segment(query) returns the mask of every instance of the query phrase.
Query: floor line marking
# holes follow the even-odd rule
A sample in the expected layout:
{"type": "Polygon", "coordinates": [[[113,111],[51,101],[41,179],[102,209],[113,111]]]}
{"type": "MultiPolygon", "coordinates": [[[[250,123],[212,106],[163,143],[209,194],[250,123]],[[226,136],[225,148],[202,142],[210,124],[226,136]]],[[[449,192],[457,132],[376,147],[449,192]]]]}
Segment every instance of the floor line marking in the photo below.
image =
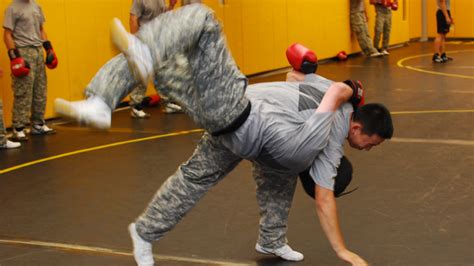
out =
{"type": "MultiPolygon", "coordinates": [[[[114,255],[132,257],[133,255],[131,252],[107,248],[98,247],[81,245],[61,243],[30,240],[6,239],[0,239],[0,243],[12,245],[22,245],[58,249],[68,251],[72,251],[76,252],[78,251],[96,253],[104,254],[109,255],[114,255]]],[[[199,263],[209,265],[218,265],[241,266],[246,266],[255,265],[255,263],[242,263],[229,261],[213,260],[184,257],[165,255],[154,255],[154,259],[155,258],[159,260],[166,260],[199,263]]]]}
{"type": "MultiPolygon", "coordinates": [[[[432,54],[419,54],[421,55],[417,55],[403,58],[398,61],[397,64],[400,68],[404,68],[415,71],[432,74],[445,76],[452,77],[461,78],[474,79],[474,76],[471,76],[456,74],[445,73],[427,70],[422,69],[410,66],[406,66],[402,63],[408,60],[421,57],[432,56],[432,54]]],[[[456,51],[448,51],[451,53],[456,53],[468,51],[470,52],[474,50],[458,50],[456,51]]]]}
{"type": "Polygon", "coordinates": [[[474,141],[470,140],[466,140],[448,139],[428,139],[408,138],[398,138],[394,137],[389,140],[390,142],[409,143],[419,143],[440,144],[457,145],[470,146],[474,146],[474,141]]]}
{"type": "Polygon", "coordinates": [[[182,131],[165,134],[135,139],[124,141],[117,142],[109,144],[97,146],[89,148],[78,150],[57,155],[48,157],[33,161],[22,164],[8,168],[0,170],[0,174],[2,174],[13,171],[18,169],[37,164],[45,162],[74,155],[92,151],[113,147],[127,144],[145,141],[162,138],[195,133],[200,133],[204,131],[201,129],[196,129],[192,130],[182,131]]]}

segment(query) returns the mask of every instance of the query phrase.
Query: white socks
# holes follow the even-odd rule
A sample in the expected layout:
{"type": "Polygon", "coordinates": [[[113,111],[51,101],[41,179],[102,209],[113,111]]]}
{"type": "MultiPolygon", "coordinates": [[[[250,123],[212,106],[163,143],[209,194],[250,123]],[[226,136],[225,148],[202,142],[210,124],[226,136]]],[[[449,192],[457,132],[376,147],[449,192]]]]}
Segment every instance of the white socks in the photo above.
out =
{"type": "Polygon", "coordinates": [[[112,110],[110,108],[101,98],[96,96],[92,96],[85,100],[72,102],[59,98],[55,99],[55,110],[59,115],[67,117],[77,121],[82,124],[95,128],[100,129],[106,129],[110,128],[111,124],[111,114],[112,110]]]}
{"type": "Polygon", "coordinates": [[[135,77],[137,79],[146,86],[153,75],[153,65],[152,58],[150,50],[146,44],[145,44],[135,36],[126,31],[120,20],[118,18],[114,18],[111,25],[111,35],[113,42],[120,51],[124,54],[127,59],[129,66],[135,77]]]}
{"type": "Polygon", "coordinates": [[[154,265],[154,261],[152,251],[152,244],[142,239],[138,234],[136,230],[136,226],[135,223],[131,223],[128,228],[133,244],[133,252],[136,263],[137,262],[138,266],[152,266],[154,265]]]}
{"type": "Polygon", "coordinates": [[[271,249],[265,248],[261,246],[257,243],[255,248],[257,252],[264,254],[272,254],[278,256],[283,259],[290,261],[300,261],[304,259],[304,255],[303,254],[296,251],[292,250],[290,246],[288,245],[275,249],[271,249]]]}

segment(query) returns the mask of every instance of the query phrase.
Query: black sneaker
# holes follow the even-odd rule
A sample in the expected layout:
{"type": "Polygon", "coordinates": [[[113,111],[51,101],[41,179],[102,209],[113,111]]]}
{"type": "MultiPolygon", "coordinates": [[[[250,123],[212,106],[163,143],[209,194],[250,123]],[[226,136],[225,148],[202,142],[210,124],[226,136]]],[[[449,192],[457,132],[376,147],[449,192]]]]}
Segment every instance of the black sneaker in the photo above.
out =
{"type": "Polygon", "coordinates": [[[442,53],[441,56],[440,56],[444,63],[445,62],[451,61],[454,59],[450,57],[447,57],[446,53],[442,53]]]}
{"type": "Polygon", "coordinates": [[[435,53],[432,58],[432,61],[435,63],[443,63],[446,61],[443,61],[443,60],[439,55],[438,53],[435,53]]]}

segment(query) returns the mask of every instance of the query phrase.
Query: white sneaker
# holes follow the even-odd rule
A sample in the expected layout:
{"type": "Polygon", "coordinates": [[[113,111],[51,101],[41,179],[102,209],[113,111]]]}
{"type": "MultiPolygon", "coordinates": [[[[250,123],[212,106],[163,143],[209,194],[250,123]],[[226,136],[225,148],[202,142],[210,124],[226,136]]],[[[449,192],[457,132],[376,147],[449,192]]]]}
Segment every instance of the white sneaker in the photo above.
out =
{"type": "Polygon", "coordinates": [[[383,54],[378,52],[374,52],[370,54],[367,56],[371,58],[383,56],[383,54]]]}
{"type": "Polygon", "coordinates": [[[37,124],[32,126],[30,131],[32,135],[44,135],[55,134],[56,132],[54,129],[50,128],[45,124],[41,125],[40,125],[37,124]]]}
{"type": "Polygon", "coordinates": [[[126,56],[129,66],[132,71],[134,75],[142,84],[147,85],[153,74],[153,66],[151,53],[147,45],[145,44],[135,36],[127,32],[121,22],[118,18],[113,18],[111,26],[111,33],[112,41],[121,52],[126,56]]]}
{"type": "Polygon", "coordinates": [[[272,254],[278,256],[283,259],[285,260],[292,261],[301,261],[304,259],[304,255],[302,253],[292,250],[292,248],[288,245],[275,249],[268,249],[261,246],[257,243],[255,248],[257,252],[264,254],[272,254]]]}
{"type": "Polygon", "coordinates": [[[381,51],[381,54],[384,55],[389,55],[390,53],[386,50],[385,49],[381,51]]]}
{"type": "Polygon", "coordinates": [[[151,115],[147,113],[142,110],[134,109],[136,108],[131,108],[131,116],[135,118],[149,118],[150,116],[151,115]]]}
{"type": "Polygon", "coordinates": [[[25,130],[23,129],[18,131],[14,128],[13,130],[12,139],[16,141],[26,141],[29,139],[26,137],[25,130]]]}
{"type": "Polygon", "coordinates": [[[111,110],[109,106],[100,98],[96,96],[93,96],[85,100],[72,102],[63,99],[57,98],[55,101],[55,110],[59,115],[67,117],[77,121],[82,124],[93,127],[99,129],[106,129],[110,128],[111,124],[111,110]]]}
{"type": "Polygon", "coordinates": [[[130,234],[133,244],[133,252],[135,260],[138,265],[139,266],[153,266],[154,262],[152,250],[152,244],[142,239],[138,234],[136,230],[136,226],[135,223],[131,223],[128,227],[128,230],[130,234]]]}
{"type": "Polygon", "coordinates": [[[8,140],[4,144],[0,145],[0,149],[12,149],[21,147],[21,143],[19,142],[15,142],[8,140]]]}
{"type": "Polygon", "coordinates": [[[176,104],[171,103],[167,103],[165,107],[165,113],[171,114],[172,113],[178,113],[182,112],[182,107],[176,104]]]}

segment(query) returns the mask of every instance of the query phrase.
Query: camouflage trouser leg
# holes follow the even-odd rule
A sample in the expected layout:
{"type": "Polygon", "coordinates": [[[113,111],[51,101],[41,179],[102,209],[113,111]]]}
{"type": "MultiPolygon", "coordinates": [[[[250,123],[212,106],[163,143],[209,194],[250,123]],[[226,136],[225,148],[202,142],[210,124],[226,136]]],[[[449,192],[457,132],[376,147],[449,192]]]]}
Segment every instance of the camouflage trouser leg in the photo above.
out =
{"type": "Polygon", "coordinates": [[[128,66],[127,60],[123,54],[119,54],[110,60],[100,69],[87,86],[85,90],[85,94],[87,97],[94,96],[98,96],[105,101],[113,111],[120,103],[138,84],[128,66]]]}
{"type": "Polygon", "coordinates": [[[286,237],[288,218],[297,182],[297,177],[293,174],[286,172],[278,171],[270,168],[264,167],[254,162],[253,169],[253,173],[257,186],[257,199],[260,209],[260,226],[258,242],[261,246],[273,249],[282,247],[288,242],[286,237]]]}
{"type": "Polygon", "coordinates": [[[379,49],[380,38],[383,32],[382,46],[381,48],[386,50],[388,48],[390,35],[391,25],[391,10],[388,8],[384,7],[380,5],[375,5],[376,11],[375,31],[374,36],[374,47],[378,49],[379,49]]]}
{"type": "Polygon", "coordinates": [[[3,103],[0,99],[0,145],[1,145],[5,144],[7,140],[6,136],[5,125],[4,127],[3,110],[3,103]]]}
{"type": "Polygon", "coordinates": [[[144,42],[150,48],[154,62],[154,84],[160,94],[171,99],[181,105],[192,119],[200,126],[211,132],[215,132],[227,127],[242,113],[250,102],[244,96],[247,80],[244,75],[240,72],[227,48],[225,39],[221,31],[221,27],[214,17],[213,12],[201,4],[189,5],[172,12],[166,12],[142,27],[136,36],[144,42]]]}
{"type": "Polygon", "coordinates": [[[369,55],[378,51],[373,47],[372,41],[370,37],[367,24],[365,20],[365,16],[364,12],[359,12],[357,13],[351,13],[350,16],[350,21],[352,29],[352,30],[355,34],[358,40],[359,45],[361,48],[364,54],[369,55]]]}
{"type": "Polygon", "coordinates": [[[175,173],[167,179],[157,192],[142,215],[137,219],[136,224],[137,231],[142,238],[150,242],[158,240],[166,233],[172,229],[204,195],[213,186],[237,166],[241,159],[228,150],[213,137],[205,133],[193,154],[189,160],[181,165],[175,173]]]}
{"type": "Polygon", "coordinates": [[[46,106],[47,90],[46,86],[47,82],[43,56],[43,51],[41,47],[26,47],[24,48],[17,48],[22,56],[30,65],[30,70],[28,75],[24,77],[16,77],[12,75],[12,84],[14,97],[13,110],[13,127],[18,128],[25,127],[29,123],[30,110],[31,112],[31,122],[34,124],[44,124],[44,115],[46,106]]]}
{"type": "Polygon", "coordinates": [[[139,84],[130,94],[130,100],[129,104],[130,106],[134,106],[141,105],[142,102],[145,97],[146,92],[147,88],[145,85],[139,84]]]}
{"type": "MultiPolygon", "coordinates": [[[[212,11],[202,5],[197,4],[186,6],[175,11],[165,13],[141,27],[140,31],[135,35],[150,48],[155,72],[154,79],[154,85],[160,95],[170,98],[180,104],[196,123],[210,132],[215,132],[227,127],[242,114],[249,102],[244,96],[247,80],[237,67],[227,48],[220,26],[214,17],[212,11]]],[[[129,69],[124,55],[118,55],[102,67],[87,87],[86,95],[96,95],[101,97],[113,110],[124,97],[130,93],[137,83],[129,69]]]]}

